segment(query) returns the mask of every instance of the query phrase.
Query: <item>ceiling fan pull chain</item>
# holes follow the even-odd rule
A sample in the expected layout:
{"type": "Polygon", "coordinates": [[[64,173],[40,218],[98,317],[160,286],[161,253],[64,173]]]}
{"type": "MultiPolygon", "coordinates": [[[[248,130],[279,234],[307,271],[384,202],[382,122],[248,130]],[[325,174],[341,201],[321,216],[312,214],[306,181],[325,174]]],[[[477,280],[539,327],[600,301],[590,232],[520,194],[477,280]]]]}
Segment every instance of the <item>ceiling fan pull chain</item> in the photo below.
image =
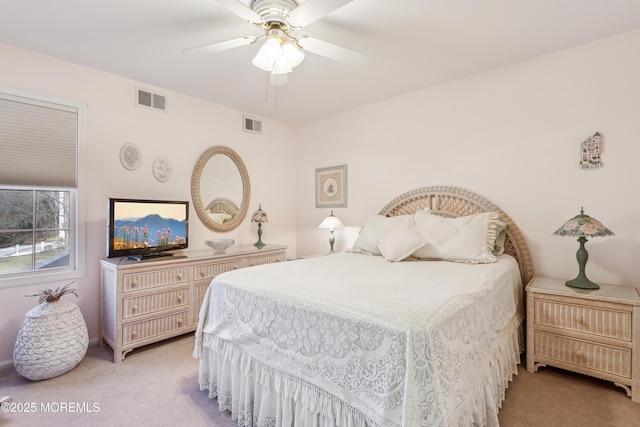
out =
{"type": "Polygon", "coordinates": [[[278,85],[275,85],[274,88],[274,105],[276,109],[278,106],[278,85]]]}

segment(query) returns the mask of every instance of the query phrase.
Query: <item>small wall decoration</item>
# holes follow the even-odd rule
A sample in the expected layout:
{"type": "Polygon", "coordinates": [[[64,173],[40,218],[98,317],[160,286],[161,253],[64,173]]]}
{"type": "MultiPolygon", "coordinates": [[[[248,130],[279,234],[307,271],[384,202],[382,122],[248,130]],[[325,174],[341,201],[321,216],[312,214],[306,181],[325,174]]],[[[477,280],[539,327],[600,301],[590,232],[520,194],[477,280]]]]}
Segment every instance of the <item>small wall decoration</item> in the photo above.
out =
{"type": "Polygon", "coordinates": [[[347,165],[316,169],[316,208],[335,207],[347,207],[347,165]]]}
{"type": "Polygon", "coordinates": [[[588,138],[581,145],[581,155],[580,164],[581,168],[596,168],[602,166],[600,157],[601,151],[601,142],[600,140],[601,136],[597,131],[594,135],[588,138]]]}
{"type": "Polygon", "coordinates": [[[172,174],[172,165],[169,159],[162,156],[158,156],[155,160],[153,164],[153,172],[156,179],[161,182],[165,182],[169,180],[172,174]]]}
{"type": "Polygon", "coordinates": [[[137,169],[140,165],[142,161],[142,157],[141,153],[139,149],[135,144],[131,143],[126,143],[121,146],[120,152],[120,160],[123,166],[128,170],[133,170],[137,169]]]}

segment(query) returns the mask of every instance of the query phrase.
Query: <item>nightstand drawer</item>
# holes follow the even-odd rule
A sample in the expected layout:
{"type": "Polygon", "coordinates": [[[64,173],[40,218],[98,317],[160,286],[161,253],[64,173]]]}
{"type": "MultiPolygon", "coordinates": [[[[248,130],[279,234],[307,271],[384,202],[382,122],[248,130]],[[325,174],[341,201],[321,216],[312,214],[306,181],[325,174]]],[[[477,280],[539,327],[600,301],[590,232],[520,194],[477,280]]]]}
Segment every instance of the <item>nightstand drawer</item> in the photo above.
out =
{"type": "Polygon", "coordinates": [[[123,326],[123,346],[135,342],[158,336],[183,329],[188,326],[187,321],[188,311],[185,311],[145,321],[128,324],[123,326]]]}
{"type": "Polygon", "coordinates": [[[535,356],[589,369],[627,378],[631,378],[632,366],[631,350],[566,337],[558,335],[535,331],[535,346],[534,350],[535,356]]]}
{"type": "Polygon", "coordinates": [[[177,307],[189,305],[189,288],[182,288],[175,290],[130,298],[123,299],[123,319],[127,319],[133,317],[149,313],[156,312],[177,307]]]}
{"type": "Polygon", "coordinates": [[[535,298],[535,324],[558,328],[627,341],[632,341],[632,312],[594,307],[557,301],[545,298],[535,298]]]}

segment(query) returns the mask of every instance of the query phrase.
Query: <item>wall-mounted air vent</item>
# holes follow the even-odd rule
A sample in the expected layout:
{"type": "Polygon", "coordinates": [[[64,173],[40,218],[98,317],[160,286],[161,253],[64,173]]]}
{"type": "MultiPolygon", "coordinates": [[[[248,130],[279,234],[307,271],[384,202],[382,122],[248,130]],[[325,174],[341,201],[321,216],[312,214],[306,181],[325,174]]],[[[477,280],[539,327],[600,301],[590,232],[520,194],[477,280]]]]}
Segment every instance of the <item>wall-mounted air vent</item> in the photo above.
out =
{"type": "Polygon", "coordinates": [[[166,111],[167,103],[165,95],[156,94],[144,89],[136,88],[136,105],[142,107],[160,111],[166,111]]]}
{"type": "Polygon", "coordinates": [[[258,120],[251,118],[247,116],[243,116],[243,130],[249,132],[255,133],[259,133],[260,134],[262,130],[262,122],[258,120]]]}

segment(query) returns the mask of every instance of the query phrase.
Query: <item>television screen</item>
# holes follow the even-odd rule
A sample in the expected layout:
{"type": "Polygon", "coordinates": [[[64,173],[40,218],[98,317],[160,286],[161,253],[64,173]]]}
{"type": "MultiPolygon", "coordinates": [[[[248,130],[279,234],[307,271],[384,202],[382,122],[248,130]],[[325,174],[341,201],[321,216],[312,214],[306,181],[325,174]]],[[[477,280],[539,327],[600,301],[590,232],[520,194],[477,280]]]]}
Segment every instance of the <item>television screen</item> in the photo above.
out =
{"type": "Polygon", "coordinates": [[[109,198],[108,233],[107,241],[108,257],[131,256],[142,258],[155,256],[170,255],[166,251],[188,248],[188,226],[189,202],[183,201],[124,199],[109,198]]]}

